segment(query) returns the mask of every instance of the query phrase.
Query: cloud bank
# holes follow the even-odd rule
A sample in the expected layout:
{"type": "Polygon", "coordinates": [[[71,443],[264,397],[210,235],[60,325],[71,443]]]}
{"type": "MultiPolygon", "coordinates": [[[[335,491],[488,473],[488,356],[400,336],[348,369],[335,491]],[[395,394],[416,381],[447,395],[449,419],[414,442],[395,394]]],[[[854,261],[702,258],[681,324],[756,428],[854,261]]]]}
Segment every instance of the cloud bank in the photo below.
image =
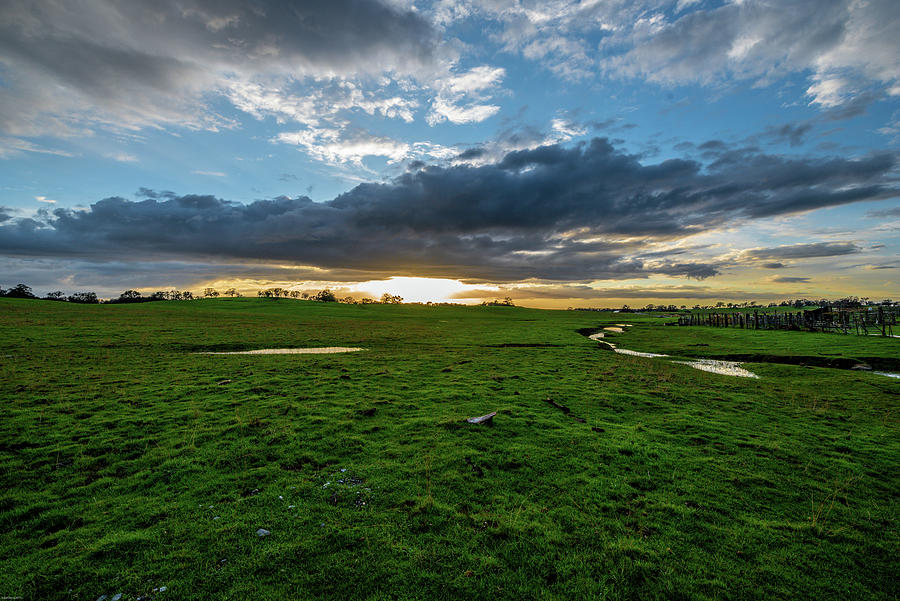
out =
{"type": "Polygon", "coordinates": [[[0,5],[0,56],[7,84],[0,92],[0,130],[16,136],[79,134],[93,125],[130,129],[169,124],[210,129],[232,125],[214,110],[210,94],[224,94],[249,111],[267,109],[267,103],[290,104],[290,97],[278,92],[278,82],[306,77],[325,78],[384,73],[411,74],[434,65],[440,33],[418,13],[374,0],[337,0],[305,2],[214,0],[161,0],[150,3],[89,0],[62,2],[10,0],[0,5]],[[251,93],[262,79],[272,96],[251,93]]]}
{"type": "MultiPolygon", "coordinates": [[[[565,281],[619,280],[659,274],[703,279],[718,274],[723,264],[685,261],[680,251],[648,253],[652,242],[679,240],[738,222],[857,202],[897,197],[896,155],[882,152],[855,159],[801,159],[721,148],[709,165],[679,158],[647,165],[637,156],[615,148],[606,138],[595,138],[588,143],[568,146],[557,144],[510,153],[495,163],[478,166],[419,166],[387,183],[364,183],[326,202],[314,202],[305,196],[276,198],[242,204],[207,195],[180,195],[142,190],[138,202],[116,197],[100,200],[86,210],[44,208],[31,218],[8,218],[0,228],[0,252],[8,256],[127,261],[179,260],[266,261],[379,274],[445,277],[470,281],[509,282],[530,279],[565,281]]],[[[775,261],[846,254],[860,250],[854,244],[828,242],[747,251],[743,260],[775,261]]]]}

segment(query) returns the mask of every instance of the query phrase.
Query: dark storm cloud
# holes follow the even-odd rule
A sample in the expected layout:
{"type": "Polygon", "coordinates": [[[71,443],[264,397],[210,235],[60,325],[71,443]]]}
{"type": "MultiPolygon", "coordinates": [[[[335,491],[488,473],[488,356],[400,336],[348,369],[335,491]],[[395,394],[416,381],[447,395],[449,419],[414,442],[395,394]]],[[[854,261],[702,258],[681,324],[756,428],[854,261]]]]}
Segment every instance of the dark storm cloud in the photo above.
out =
{"type": "Polygon", "coordinates": [[[744,257],[752,259],[769,259],[784,260],[838,256],[856,253],[863,249],[851,242],[821,242],[817,243],[799,244],[769,248],[751,249],[742,253],[744,257]]]}
{"type": "Polygon", "coordinates": [[[697,148],[704,152],[717,153],[726,151],[728,149],[728,145],[724,142],[720,140],[710,140],[700,144],[697,148]]]}
{"type": "Polygon", "coordinates": [[[765,263],[760,266],[766,269],[780,269],[785,267],[786,266],[782,263],[778,262],[771,262],[769,263],[765,263]]]}
{"type": "Polygon", "coordinates": [[[766,292],[713,288],[705,286],[660,286],[613,288],[596,288],[585,285],[555,285],[550,284],[512,287],[499,286],[497,290],[475,290],[456,293],[452,298],[459,299],[481,298],[490,299],[509,297],[515,300],[526,299],[530,300],[567,299],[593,300],[614,299],[661,299],[672,300],[689,298],[693,300],[714,299],[768,300],[774,297],[772,293],[766,292]]]}
{"type": "Polygon", "coordinates": [[[459,160],[466,161],[479,158],[483,156],[486,152],[483,148],[479,147],[474,147],[465,150],[455,157],[459,160]]]}
{"type": "MultiPolygon", "coordinates": [[[[364,183],[328,202],[316,203],[305,197],[261,200],[245,205],[206,195],[143,194],[145,199],[135,202],[115,197],[98,201],[86,211],[47,208],[30,219],[12,220],[0,228],[0,252],[7,255],[82,258],[113,257],[117,260],[192,259],[283,261],[301,265],[408,275],[456,277],[470,281],[515,281],[529,278],[576,281],[644,277],[657,273],[702,279],[718,274],[718,264],[668,260],[659,256],[640,258],[651,240],[675,240],[753,217],[788,214],[836,204],[895,196],[894,156],[882,154],[856,159],[801,159],[748,153],[722,158],[706,171],[698,162],[677,159],[643,165],[637,156],[616,149],[604,138],[571,147],[553,145],[509,153],[497,163],[480,166],[427,167],[403,174],[388,183],[364,183]]],[[[860,250],[850,242],[807,244],[749,251],[744,259],[769,261],[846,254],[860,250]]]]}
{"type": "Polygon", "coordinates": [[[653,268],[653,272],[668,275],[683,276],[695,279],[705,279],[719,274],[719,266],[714,264],[704,263],[675,263],[673,264],[667,264],[653,268]]]}
{"type": "Polygon", "coordinates": [[[795,124],[785,124],[781,126],[771,127],[767,130],[765,135],[779,142],[787,142],[790,146],[794,147],[802,145],[813,126],[810,122],[795,124]]]}
{"type": "MultiPolygon", "coordinates": [[[[91,289],[103,297],[116,296],[124,290],[134,288],[161,290],[190,288],[200,281],[243,281],[248,286],[266,287],[281,282],[322,289],[323,271],[310,267],[292,267],[254,262],[228,262],[144,261],[126,260],[35,258],[5,258],[0,276],[0,288],[6,288],[25,281],[39,294],[62,288],[66,292],[91,289]]],[[[356,282],[367,279],[387,278],[396,274],[335,269],[326,272],[328,285],[343,282],[356,282]]]]}
{"type": "Polygon", "coordinates": [[[870,105],[884,97],[884,93],[868,91],[859,94],[839,106],[827,110],[823,112],[822,117],[823,121],[840,121],[850,119],[865,113],[870,105]]]}
{"type": "Polygon", "coordinates": [[[281,0],[160,0],[152,2],[115,2],[107,0],[64,2],[9,0],[0,4],[0,59],[6,84],[0,92],[0,129],[24,136],[48,131],[64,133],[74,112],[127,128],[170,122],[210,128],[224,122],[204,105],[202,94],[221,90],[226,78],[251,78],[257,76],[343,75],[390,70],[409,72],[432,62],[440,34],[419,14],[374,0],[285,1],[281,0]]]}
{"type": "Polygon", "coordinates": [[[806,283],[810,282],[811,278],[807,277],[796,277],[780,276],[769,279],[769,281],[776,283],[806,283]]]}
{"type": "Polygon", "coordinates": [[[887,209],[877,210],[867,212],[865,216],[871,218],[887,218],[900,217],[900,207],[895,207],[887,209]]]}
{"type": "Polygon", "coordinates": [[[611,132],[618,132],[625,131],[637,128],[639,126],[634,123],[624,122],[622,118],[619,117],[615,118],[611,118],[600,121],[589,121],[585,124],[593,130],[598,132],[602,131],[611,132]]]}

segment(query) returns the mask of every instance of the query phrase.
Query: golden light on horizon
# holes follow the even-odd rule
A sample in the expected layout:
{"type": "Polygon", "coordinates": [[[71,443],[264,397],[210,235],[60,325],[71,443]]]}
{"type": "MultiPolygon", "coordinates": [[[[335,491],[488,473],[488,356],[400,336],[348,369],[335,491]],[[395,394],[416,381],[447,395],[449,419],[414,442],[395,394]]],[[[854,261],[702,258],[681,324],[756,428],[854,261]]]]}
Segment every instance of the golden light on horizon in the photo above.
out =
{"type": "Polygon", "coordinates": [[[453,279],[396,276],[385,280],[372,280],[356,284],[351,288],[357,292],[367,294],[377,299],[386,293],[402,296],[405,302],[466,302],[458,295],[467,291],[484,290],[484,286],[469,285],[453,279]]]}

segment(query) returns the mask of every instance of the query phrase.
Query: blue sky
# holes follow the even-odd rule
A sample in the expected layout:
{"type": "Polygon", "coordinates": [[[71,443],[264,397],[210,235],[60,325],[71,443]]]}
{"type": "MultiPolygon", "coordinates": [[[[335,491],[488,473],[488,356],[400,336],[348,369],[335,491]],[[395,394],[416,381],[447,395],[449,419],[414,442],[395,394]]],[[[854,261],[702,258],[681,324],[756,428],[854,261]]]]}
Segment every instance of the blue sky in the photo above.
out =
{"type": "Polygon", "coordinates": [[[400,276],[459,280],[455,299],[506,296],[537,306],[632,304],[845,296],[896,297],[900,222],[897,186],[900,127],[900,4],[889,0],[557,2],[346,0],[330,2],[158,2],[151,5],[84,0],[67,3],[10,1],[0,8],[0,244],[0,287],[27,282],[40,291],[91,289],[110,296],[124,289],[281,286],[305,289],[329,286],[358,296],[383,286],[365,283],[400,276]]]}

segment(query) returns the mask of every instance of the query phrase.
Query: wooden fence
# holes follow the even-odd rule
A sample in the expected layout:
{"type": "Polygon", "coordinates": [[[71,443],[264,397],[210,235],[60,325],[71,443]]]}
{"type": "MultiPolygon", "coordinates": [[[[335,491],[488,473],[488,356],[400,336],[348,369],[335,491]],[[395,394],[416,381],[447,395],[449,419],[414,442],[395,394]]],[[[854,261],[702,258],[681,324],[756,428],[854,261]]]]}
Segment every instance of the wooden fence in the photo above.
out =
{"type": "Polygon", "coordinates": [[[693,314],[678,317],[678,326],[704,326],[767,330],[775,329],[841,333],[846,334],[893,336],[893,326],[897,326],[899,308],[878,306],[867,308],[849,309],[830,307],[794,312],[768,312],[755,310],[751,312],[733,312],[693,314]]]}

